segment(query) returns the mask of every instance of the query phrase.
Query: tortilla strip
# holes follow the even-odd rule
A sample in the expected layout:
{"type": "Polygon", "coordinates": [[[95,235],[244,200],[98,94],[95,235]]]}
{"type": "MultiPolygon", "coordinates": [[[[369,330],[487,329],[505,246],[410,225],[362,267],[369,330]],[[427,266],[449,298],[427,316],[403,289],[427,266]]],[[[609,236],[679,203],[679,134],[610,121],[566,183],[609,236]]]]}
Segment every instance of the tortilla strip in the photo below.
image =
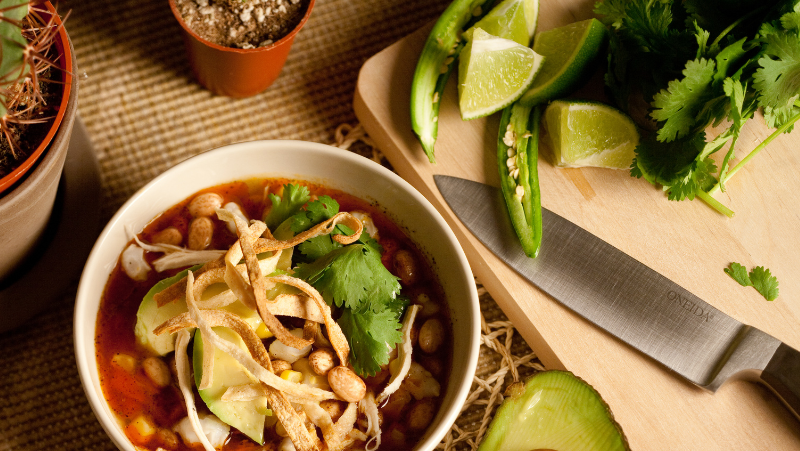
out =
{"type": "Polygon", "coordinates": [[[320,428],[325,443],[329,451],[342,451],[341,438],[336,432],[334,424],[329,413],[316,403],[304,403],[302,406],[303,410],[312,422],[315,425],[320,428]]]}
{"type": "Polygon", "coordinates": [[[190,338],[190,334],[188,330],[182,329],[178,334],[176,342],[176,366],[178,379],[180,390],[183,396],[187,410],[187,414],[191,425],[206,451],[215,451],[202,428],[194,401],[191,378],[191,370],[189,366],[187,350],[190,338]]]}
{"type": "Polygon", "coordinates": [[[303,333],[303,338],[312,342],[313,342],[317,334],[319,328],[319,324],[315,322],[310,320],[306,320],[304,324],[303,333]]]}
{"type": "Polygon", "coordinates": [[[379,405],[398,389],[408,373],[411,366],[413,345],[411,341],[411,331],[417,312],[422,306],[415,304],[408,308],[402,324],[401,332],[403,337],[402,345],[398,347],[398,354],[396,360],[400,362],[400,367],[394,371],[391,370],[398,367],[391,365],[396,362],[391,362],[389,367],[391,372],[393,373],[388,384],[375,400],[379,405]]]}
{"type": "Polygon", "coordinates": [[[360,237],[363,230],[363,224],[355,217],[349,213],[341,212],[335,215],[331,218],[315,226],[310,229],[295,236],[292,239],[284,241],[266,238],[260,238],[252,245],[257,253],[292,248],[301,243],[311,238],[321,235],[330,234],[338,224],[343,224],[355,231],[352,235],[335,235],[331,238],[339,243],[344,245],[353,243],[360,237]]]}
{"type": "Polygon", "coordinates": [[[223,209],[218,209],[217,214],[220,219],[227,220],[231,219],[235,221],[239,234],[238,246],[234,243],[225,258],[228,271],[226,271],[226,280],[229,286],[247,306],[257,310],[268,330],[282,343],[296,349],[301,349],[313,343],[293,335],[289,331],[266,307],[266,294],[267,286],[255,252],[253,248],[253,241],[256,235],[255,230],[259,236],[266,230],[266,224],[255,220],[249,230],[244,220],[228,211],[223,209]],[[232,268],[231,259],[237,257],[240,252],[244,259],[250,284],[246,283],[239,272],[232,268]]]}
{"type": "MultiPolygon", "coordinates": [[[[154,294],[154,300],[159,307],[175,301],[184,297],[186,290],[186,276],[177,282],[158,293],[154,294]]],[[[194,273],[198,276],[207,271],[217,268],[224,267],[224,256],[205,264],[194,273]]]]}
{"type": "MultiPolygon", "coordinates": [[[[159,307],[184,298],[186,282],[184,277],[180,281],[157,294],[154,297],[159,307]],[[180,287],[184,287],[182,293],[176,290],[180,287]]],[[[228,289],[208,299],[197,301],[199,306],[203,309],[221,308],[234,302],[239,299],[232,290],[228,289]]],[[[220,259],[219,268],[213,267],[201,273],[199,269],[196,273],[196,284],[202,284],[208,286],[218,283],[226,283],[224,277],[225,267],[220,259]],[[212,273],[213,275],[206,276],[206,273],[212,273]],[[208,281],[204,277],[209,277],[208,281]]],[[[263,273],[272,273],[275,269],[280,254],[276,253],[275,255],[259,260],[259,265],[263,273]]],[[[246,273],[246,268],[245,264],[238,264],[235,269],[244,276],[246,273]]],[[[195,295],[195,299],[199,299],[202,293],[195,295]]],[[[322,322],[321,315],[319,322],[322,322]]]]}
{"type": "Polygon", "coordinates": [[[304,422],[298,413],[292,406],[290,402],[276,389],[269,387],[267,389],[269,405],[273,410],[286,431],[297,451],[319,451],[320,447],[317,446],[317,440],[316,436],[312,437],[311,433],[306,428],[304,422]]]}
{"type": "Polygon", "coordinates": [[[343,414],[335,424],[335,431],[343,441],[354,429],[354,426],[357,419],[357,403],[349,403],[343,414]]]}
{"type": "Polygon", "coordinates": [[[299,289],[313,300],[317,305],[325,320],[324,322],[328,333],[328,337],[332,345],[338,356],[342,366],[347,366],[350,349],[346,338],[337,322],[333,320],[330,308],[316,289],[306,282],[301,279],[289,276],[281,275],[263,279],[269,282],[277,282],[289,285],[299,289]]]}
{"type": "MultiPolygon", "coordinates": [[[[187,288],[187,300],[188,314],[197,327],[201,332],[204,342],[208,341],[238,361],[241,365],[258,379],[273,388],[304,402],[314,401],[319,402],[326,399],[335,399],[340,400],[340,398],[332,392],[323,390],[303,384],[296,384],[281,378],[273,373],[271,369],[264,366],[253,357],[262,358],[254,356],[235,345],[223,339],[213,332],[209,323],[205,318],[203,313],[212,312],[207,310],[201,312],[194,301],[191,291],[187,288]]],[[[250,351],[250,342],[253,336],[257,337],[250,327],[242,320],[238,319],[250,330],[242,337],[250,351]]],[[[194,277],[190,270],[187,280],[189,286],[193,285],[194,277]]],[[[260,346],[253,342],[255,346],[267,353],[261,341],[257,340],[260,346]]],[[[229,317],[236,317],[232,313],[229,317]]]]}

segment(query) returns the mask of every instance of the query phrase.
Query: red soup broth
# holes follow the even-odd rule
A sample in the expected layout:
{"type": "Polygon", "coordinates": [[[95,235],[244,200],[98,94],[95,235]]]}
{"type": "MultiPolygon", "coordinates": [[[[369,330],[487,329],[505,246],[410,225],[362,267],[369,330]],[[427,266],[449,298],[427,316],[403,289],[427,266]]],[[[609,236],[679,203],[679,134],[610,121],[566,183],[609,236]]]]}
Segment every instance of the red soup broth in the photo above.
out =
{"type": "MultiPolygon", "coordinates": [[[[156,385],[143,370],[142,362],[153,354],[137,342],[134,332],[137,311],[142,299],[155,283],[179,272],[183,267],[162,272],[150,271],[146,281],[131,280],[118,262],[111,274],[105,288],[97,319],[96,350],[101,387],[110,407],[118,416],[130,440],[139,447],[155,451],[160,447],[167,450],[203,449],[199,446],[187,446],[173,430],[174,425],[187,415],[174,372],[174,351],[162,357],[172,370],[171,383],[163,388],[156,385]],[[152,434],[143,437],[132,424],[145,418],[153,427],[152,434]]],[[[416,342],[412,354],[414,360],[430,372],[441,385],[440,396],[422,399],[438,411],[446,389],[452,353],[452,329],[442,290],[424,255],[403,232],[378,206],[343,192],[319,185],[281,179],[255,179],[216,186],[198,192],[154,218],[137,237],[145,242],[151,242],[157,233],[171,226],[181,231],[184,247],[192,217],[187,206],[198,194],[215,193],[223,197],[223,204],[236,202],[249,218],[261,219],[271,203],[265,194],[280,192],[287,183],[303,184],[315,196],[327,195],[338,201],[341,212],[360,211],[368,213],[379,232],[379,242],[383,248],[382,262],[390,272],[400,277],[395,264],[395,255],[400,251],[411,252],[417,265],[416,279],[410,283],[401,282],[401,294],[414,303],[434,304],[433,313],[418,315],[414,328],[416,333],[428,318],[438,319],[445,327],[444,344],[431,354],[426,354],[416,342]]],[[[382,418],[382,437],[381,450],[406,450],[412,448],[426,431],[411,423],[411,412],[419,402],[401,389],[380,406],[382,418]]],[[[222,451],[271,449],[283,440],[271,427],[265,430],[265,447],[259,445],[231,426],[231,433],[222,451]]],[[[228,249],[237,239],[224,222],[213,217],[215,229],[209,249],[228,249]]],[[[367,387],[376,394],[382,391],[388,380],[388,370],[383,370],[375,376],[366,378],[367,387]]],[[[209,412],[194,388],[195,400],[199,412],[209,412]]],[[[145,252],[145,257],[150,263],[164,254],[145,252]]],[[[359,423],[366,424],[360,414],[355,427],[365,430],[359,423]]],[[[364,443],[356,441],[354,447],[363,448],[364,443]]],[[[272,339],[264,340],[267,347],[272,339]]]]}

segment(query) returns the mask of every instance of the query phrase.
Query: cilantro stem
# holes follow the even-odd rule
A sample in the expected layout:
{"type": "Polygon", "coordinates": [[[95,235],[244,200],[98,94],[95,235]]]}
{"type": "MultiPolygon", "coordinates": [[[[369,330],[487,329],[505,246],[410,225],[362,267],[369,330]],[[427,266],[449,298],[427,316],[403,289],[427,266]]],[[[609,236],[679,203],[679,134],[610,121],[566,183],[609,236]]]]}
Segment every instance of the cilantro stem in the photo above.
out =
{"type": "Polygon", "coordinates": [[[705,202],[720,213],[730,218],[734,216],[734,212],[728,208],[720,202],[712,197],[709,193],[702,190],[698,190],[696,196],[705,202]]]}
{"type": "Polygon", "coordinates": [[[712,189],[708,191],[708,195],[713,195],[720,191],[720,185],[725,183],[749,161],[765,148],[769,143],[794,125],[794,123],[800,120],[800,112],[792,117],[785,123],[778,128],[755,148],[743,159],[736,164],[712,189]]]}
{"type": "Polygon", "coordinates": [[[713,48],[715,46],[729,33],[738,25],[752,16],[756,13],[766,8],[763,6],[752,10],[748,13],[731,24],[720,33],[715,39],[709,48],[713,48]]]}

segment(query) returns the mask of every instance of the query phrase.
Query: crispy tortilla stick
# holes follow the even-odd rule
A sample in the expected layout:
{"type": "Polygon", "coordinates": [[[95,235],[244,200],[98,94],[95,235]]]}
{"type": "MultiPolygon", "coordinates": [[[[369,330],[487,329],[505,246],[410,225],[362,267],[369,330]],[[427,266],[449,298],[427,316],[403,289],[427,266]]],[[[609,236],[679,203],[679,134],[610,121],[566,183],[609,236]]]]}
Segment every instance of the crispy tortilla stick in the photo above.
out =
{"type": "MultiPolygon", "coordinates": [[[[158,293],[154,294],[154,299],[158,307],[160,307],[184,297],[186,289],[186,279],[185,277],[158,293]]],[[[203,273],[212,269],[224,267],[224,256],[223,256],[215,260],[207,263],[200,268],[195,272],[198,276],[203,273]]]]}
{"type": "Polygon", "coordinates": [[[183,330],[179,331],[176,342],[176,366],[180,390],[183,396],[187,410],[187,414],[191,425],[206,451],[215,451],[214,447],[211,445],[202,428],[194,401],[191,378],[191,371],[188,360],[187,349],[190,338],[189,330],[183,330]]]}
{"type": "MultiPolygon", "coordinates": [[[[247,223],[239,217],[224,209],[218,209],[217,216],[224,220],[232,219],[236,224],[239,233],[238,248],[244,259],[250,284],[249,286],[240,278],[241,274],[236,271],[236,277],[230,277],[236,280],[237,287],[242,291],[242,296],[247,298],[245,305],[257,310],[268,330],[282,343],[297,349],[301,349],[312,344],[308,341],[294,336],[286,328],[266,307],[266,293],[267,287],[252,244],[257,234],[261,235],[266,229],[266,225],[259,221],[254,221],[250,229],[247,228],[247,223]]],[[[237,245],[234,244],[226,257],[226,265],[230,262],[231,257],[238,256],[237,245]]],[[[235,288],[229,284],[233,290],[235,288]]]]}
{"type": "Polygon", "coordinates": [[[287,399],[278,390],[268,387],[267,391],[269,404],[273,410],[289,436],[297,451],[319,451],[316,437],[312,437],[299,414],[295,410],[287,399]]]}
{"type": "MultiPolygon", "coordinates": [[[[238,361],[243,367],[257,378],[269,386],[274,388],[293,398],[307,402],[312,401],[319,402],[326,399],[341,399],[332,392],[301,384],[296,384],[281,378],[260,363],[248,352],[220,337],[212,330],[211,326],[197,306],[189,288],[187,288],[187,300],[188,314],[201,332],[204,342],[208,341],[238,361]]],[[[189,286],[193,285],[194,279],[190,271],[187,280],[189,286]]],[[[242,337],[246,344],[251,338],[242,337]]]]}
{"type": "Polygon", "coordinates": [[[334,229],[337,224],[343,224],[355,231],[353,234],[347,236],[343,235],[334,235],[332,238],[340,244],[350,244],[356,241],[360,236],[363,230],[363,224],[354,216],[349,213],[341,212],[329,219],[296,236],[289,240],[284,241],[265,238],[259,238],[254,244],[254,249],[258,253],[283,249],[291,248],[311,238],[321,235],[330,234],[334,229]]]}
{"type": "Polygon", "coordinates": [[[335,431],[339,436],[341,440],[345,440],[350,433],[354,430],[354,426],[357,419],[357,403],[349,403],[343,414],[335,424],[335,431]]]}
{"type": "Polygon", "coordinates": [[[269,282],[278,282],[293,286],[297,288],[314,300],[323,316],[329,339],[340,360],[342,366],[348,366],[348,358],[350,350],[349,345],[339,325],[332,318],[330,308],[316,289],[306,282],[301,279],[289,276],[282,275],[280,276],[268,277],[264,279],[269,282]]]}
{"type": "Polygon", "coordinates": [[[320,325],[316,322],[310,320],[306,320],[304,324],[303,333],[303,338],[312,342],[314,342],[316,336],[320,325]]]}

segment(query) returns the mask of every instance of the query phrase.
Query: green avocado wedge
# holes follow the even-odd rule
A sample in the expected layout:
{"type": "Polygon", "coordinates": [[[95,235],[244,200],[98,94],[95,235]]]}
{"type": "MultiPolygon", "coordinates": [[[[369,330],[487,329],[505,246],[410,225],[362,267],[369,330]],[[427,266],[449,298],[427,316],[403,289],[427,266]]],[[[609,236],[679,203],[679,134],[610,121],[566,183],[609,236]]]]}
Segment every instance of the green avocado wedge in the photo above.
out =
{"type": "MultiPolygon", "coordinates": [[[[258,443],[263,445],[264,441],[263,435],[266,416],[272,414],[267,408],[267,397],[260,397],[251,401],[223,401],[221,398],[228,388],[241,385],[257,384],[258,380],[253,376],[240,364],[235,359],[219,349],[214,349],[214,362],[212,383],[210,387],[198,391],[209,410],[222,421],[237,429],[258,443]]],[[[193,358],[193,366],[195,378],[195,384],[199,386],[203,373],[203,357],[204,349],[202,337],[198,328],[194,335],[193,358]]],[[[216,327],[212,329],[223,339],[229,341],[246,351],[246,346],[238,334],[225,327],[216,327]]]]}
{"type": "Polygon", "coordinates": [[[497,410],[486,435],[479,447],[478,451],[526,451],[543,449],[564,451],[571,450],[626,451],[630,449],[621,428],[616,422],[608,406],[591,386],[568,371],[544,371],[536,374],[523,384],[518,382],[507,389],[508,396],[497,410]]]}

